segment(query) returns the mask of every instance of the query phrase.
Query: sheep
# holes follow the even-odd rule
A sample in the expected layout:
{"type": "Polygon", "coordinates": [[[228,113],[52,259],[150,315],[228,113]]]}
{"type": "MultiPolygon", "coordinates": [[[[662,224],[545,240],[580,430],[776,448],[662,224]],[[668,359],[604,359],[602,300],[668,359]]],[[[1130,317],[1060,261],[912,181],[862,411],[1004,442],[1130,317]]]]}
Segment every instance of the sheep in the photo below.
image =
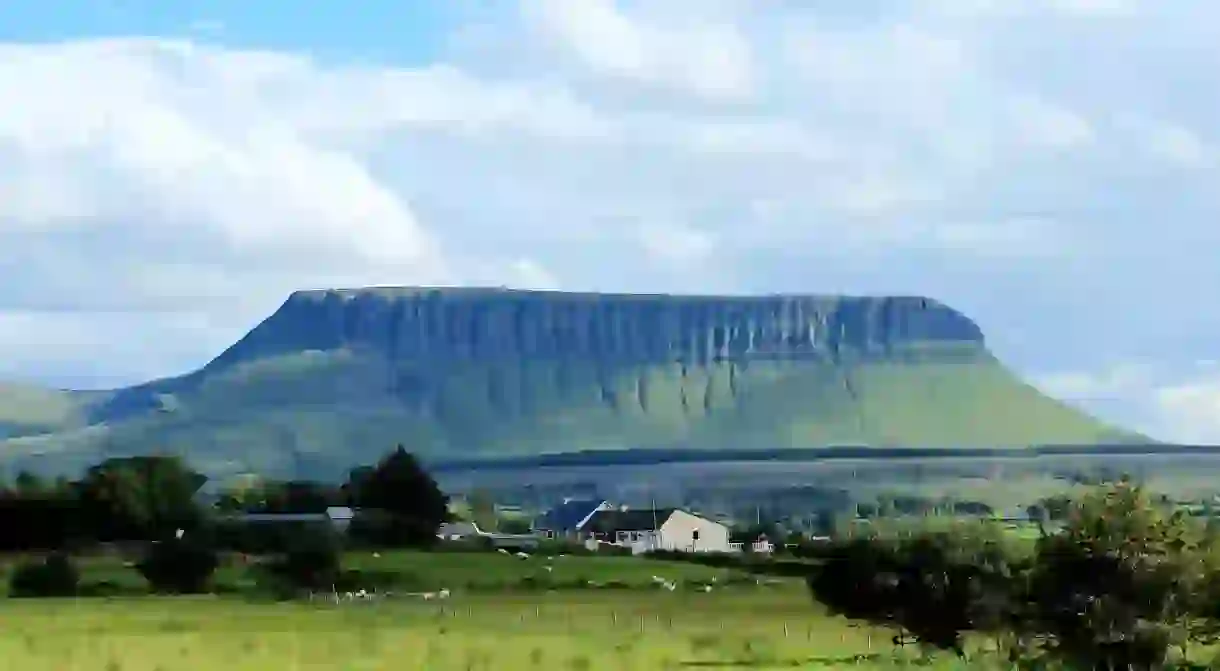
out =
{"type": "Polygon", "coordinates": [[[529,554],[523,551],[519,551],[515,553],[516,557],[525,560],[523,559],[527,559],[531,556],[529,554]]]}
{"type": "Polygon", "coordinates": [[[424,600],[445,599],[449,598],[450,592],[447,588],[443,588],[437,592],[426,592],[421,594],[424,600]]]}
{"type": "Polygon", "coordinates": [[[504,548],[498,548],[497,551],[502,554],[507,555],[510,553],[504,548]]]}

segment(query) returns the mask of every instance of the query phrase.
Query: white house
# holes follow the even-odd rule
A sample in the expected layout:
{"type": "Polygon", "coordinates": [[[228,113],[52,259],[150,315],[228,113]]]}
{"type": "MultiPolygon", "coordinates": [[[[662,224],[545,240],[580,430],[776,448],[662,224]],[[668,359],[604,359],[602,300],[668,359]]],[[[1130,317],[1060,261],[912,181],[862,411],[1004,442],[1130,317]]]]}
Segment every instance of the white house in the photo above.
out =
{"type": "Polygon", "coordinates": [[[612,543],[632,548],[633,552],[638,553],[656,550],[671,550],[693,552],[729,552],[729,528],[725,525],[679,509],[667,508],[663,509],[620,510],[600,510],[594,513],[583,527],[582,532],[589,538],[599,542],[612,543]]]}

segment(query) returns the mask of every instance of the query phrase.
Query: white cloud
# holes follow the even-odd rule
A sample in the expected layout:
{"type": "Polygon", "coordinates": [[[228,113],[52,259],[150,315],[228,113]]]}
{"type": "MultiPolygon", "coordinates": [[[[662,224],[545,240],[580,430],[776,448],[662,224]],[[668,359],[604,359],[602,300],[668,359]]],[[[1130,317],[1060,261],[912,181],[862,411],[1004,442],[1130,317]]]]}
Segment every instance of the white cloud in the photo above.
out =
{"type": "Polygon", "coordinates": [[[512,278],[516,279],[510,286],[533,289],[557,289],[561,287],[559,280],[549,271],[535,261],[528,259],[517,259],[511,264],[512,278]]]}
{"type": "Polygon", "coordinates": [[[1118,365],[1095,372],[1071,372],[1045,375],[1035,379],[1035,384],[1048,393],[1059,398],[1076,401],[1095,401],[1120,398],[1134,394],[1146,393],[1153,385],[1154,369],[1146,364],[1128,364],[1118,365]]]}
{"type": "Polygon", "coordinates": [[[1186,366],[1171,369],[1155,363],[1129,363],[1103,367],[1093,371],[1081,371],[1042,376],[1035,381],[1038,386],[1051,395],[1079,404],[1104,416],[1125,418],[1129,425],[1144,431],[1154,438],[1187,444],[1220,442],[1220,368],[1214,360],[1198,360],[1186,366]]]}
{"type": "Polygon", "coordinates": [[[1214,374],[1206,378],[1167,386],[1156,390],[1154,399],[1166,430],[1178,440],[1189,443],[1220,442],[1220,375],[1214,374]]]}
{"type": "Polygon", "coordinates": [[[751,97],[754,85],[752,49],[746,39],[733,25],[695,20],[688,15],[679,23],[640,22],[624,13],[613,0],[525,0],[525,15],[538,35],[573,55],[595,75],[616,78],[644,85],[672,87],[713,100],[734,101],[751,97]]]}
{"type": "Polygon", "coordinates": [[[1023,99],[1015,102],[1012,108],[1016,126],[1026,142],[1055,149],[1066,149],[1091,142],[1095,137],[1091,122],[1074,112],[1036,99],[1023,99]]]}
{"type": "Polygon", "coordinates": [[[1166,124],[1150,129],[1148,140],[1149,149],[1156,155],[1173,163],[1189,168],[1205,167],[1211,159],[1211,151],[1198,135],[1187,129],[1179,126],[1166,124]]]}
{"type": "Polygon", "coordinates": [[[675,224],[646,224],[639,227],[638,236],[640,244],[648,255],[664,263],[685,265],[698,262],[707,258],[713,251],[716,243],[714,235],[685,225],[675,224]]]}

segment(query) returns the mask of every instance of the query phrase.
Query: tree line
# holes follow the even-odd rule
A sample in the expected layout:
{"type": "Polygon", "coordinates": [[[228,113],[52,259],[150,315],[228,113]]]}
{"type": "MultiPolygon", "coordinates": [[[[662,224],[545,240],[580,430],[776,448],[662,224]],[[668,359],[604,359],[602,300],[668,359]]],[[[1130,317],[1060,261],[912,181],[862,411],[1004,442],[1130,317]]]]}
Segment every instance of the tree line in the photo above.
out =
{"type": "Polygon", "coordinates": [[[437,527],[448,518],[448,499],[412,454],[399,445],[375,464],[353,469],[342,484],[334,487],[312,482],[272,483],[266,486],[223,494],[214,506],[205,504],[200,492],[208,479],[175,456],[145,456],[110,458],[86,470],[79,478],[45,481],[27,473],[19,474],[11,484],[0,487],[0,551],[77,551],[100,543],[164,541],[183,534],[217,536],[217,530],[225,527],[226,514],[246,512],[322,513],[329,506],[349,506],[360,511],[352,522],[352,532],[371,544],[411,546],[425,545],[434,540],[437,527]]]}
{"type": "Polygon", "coordinates": [[[984,647],[1010,668],[1058,668],[1108,671],[1214,667],[1201,665],[1190,656],[1220,641],[1220,534],[1201,521],[1127,480],[1100,486],[1078,500],[1054,501],[1063,522],[1052,534],[1044,528],[1035,543],[1020,540],[991,525],[978,524],[948,530],[882,535],[866,533],[835,539],[818,550],[817,564],[806,580],[813,597],[834,613],[898,629],[894,644],[914,644],[967,657],[984,647]]]}

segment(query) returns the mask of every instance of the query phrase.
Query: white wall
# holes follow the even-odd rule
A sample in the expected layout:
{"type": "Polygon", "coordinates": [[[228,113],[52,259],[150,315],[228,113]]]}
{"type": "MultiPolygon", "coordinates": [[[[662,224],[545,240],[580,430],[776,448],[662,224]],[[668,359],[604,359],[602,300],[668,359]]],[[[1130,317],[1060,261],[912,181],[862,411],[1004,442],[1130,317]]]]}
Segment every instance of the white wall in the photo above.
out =
{"type": "Polygon", "coordinates": [[[661,549],[703,552],[729,552],[729,529],[725,525],[678,510],[673,513],[661,526],[659,544],[661,549]]]}

